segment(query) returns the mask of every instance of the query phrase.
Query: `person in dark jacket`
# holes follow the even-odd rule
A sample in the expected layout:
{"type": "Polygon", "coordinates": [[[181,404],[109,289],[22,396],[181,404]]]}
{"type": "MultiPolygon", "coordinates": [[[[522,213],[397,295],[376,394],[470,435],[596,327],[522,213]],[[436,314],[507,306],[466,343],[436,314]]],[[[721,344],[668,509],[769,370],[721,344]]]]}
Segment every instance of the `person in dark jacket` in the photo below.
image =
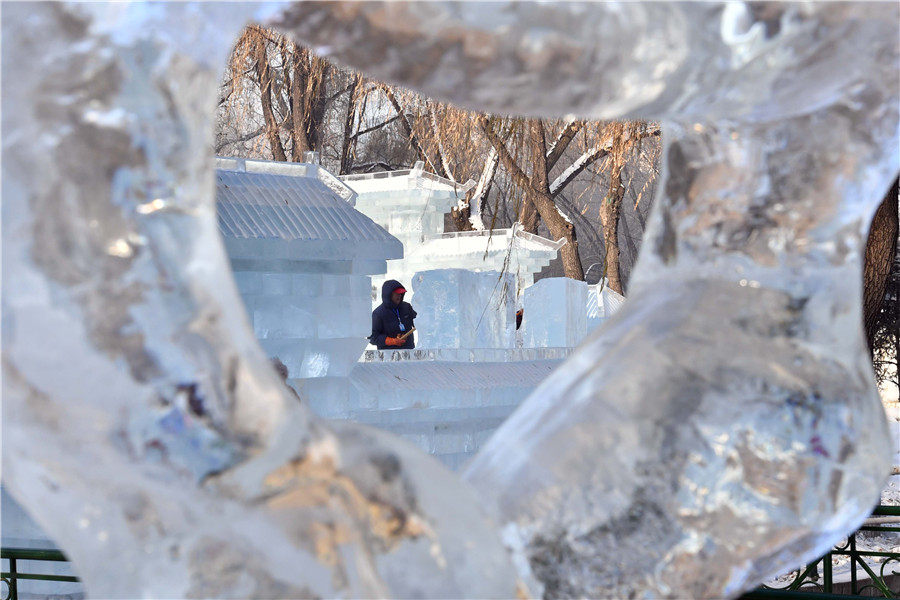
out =
{"type": "Polygon", "coordinates": [[[372,333],[368,340],[380,350],[389,349],[411,349],[415,348],[414,333],[410,333],[405,339],[399,339],[401,335],[412,330],[417,313],[413,309],[410,303],[402,301],[406,291],[397,280],[388,280],[382,286],[382,304],[375,309],[372,314],[372,333]]]}

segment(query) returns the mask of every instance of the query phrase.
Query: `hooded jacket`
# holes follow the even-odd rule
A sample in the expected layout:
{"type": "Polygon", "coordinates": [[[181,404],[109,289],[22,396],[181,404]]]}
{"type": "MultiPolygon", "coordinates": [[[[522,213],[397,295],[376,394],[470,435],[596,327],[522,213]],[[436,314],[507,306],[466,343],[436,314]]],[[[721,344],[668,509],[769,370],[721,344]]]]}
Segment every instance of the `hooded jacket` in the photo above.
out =
{"type": "Polygon", "coordinates": [[[404,294],[401,295],[401,302],[398,307],[391,302],[391,295],[393,291],[404,286],[395,280],[388,280],[382,286],[382,304],[375,309],[372,314],[372,333],[369,339],[370,343],[376,345],[378,349],[411,349],[415,347],[414,339],[415,333],[411,334],[406,338],[406,342],[402,347],[389,346],[385,344],[386,337],[397,337],[410,330],[413,326],[413,321],[417,315],[410,303],[402,301],[404,294]]]}

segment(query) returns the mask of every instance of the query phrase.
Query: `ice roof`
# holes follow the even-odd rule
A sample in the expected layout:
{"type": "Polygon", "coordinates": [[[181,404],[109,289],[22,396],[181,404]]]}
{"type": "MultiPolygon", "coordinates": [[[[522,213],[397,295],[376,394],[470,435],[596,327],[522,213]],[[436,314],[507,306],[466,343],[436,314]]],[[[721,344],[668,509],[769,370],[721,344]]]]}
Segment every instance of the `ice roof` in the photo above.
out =
{"type": "Polygon", "coordinates": [[[351,205],[356,195],[332,175],[317,165],[236,159],[217,159],[216,180],[216,193],[219,230],[226,239],[280,241],[290,243],[303,242],[301,259],[308,257],[342,259],[390,259],[403,257],[402,243],[351,205]]]}
{"type": "Polygon", "coordinates": [[[339,179],[359,194],[364,194],[415,189],[456,192],[459,197],[463,197],[476,183],[470,180],[462,184],[453,181],[424,171],[424,163],[420,161],[415,164],[414,169],[341,176],[339,179]]]}
{"type": "Polygon", "coordinates": [[[496,252],[505,252],[512,241],[516,250],[528,252],[529,254],[554,258],[561,247],[566,243],[565,239],[554,241],[513,228],[509,229],[458,232],[430,235],[425,236],[422,247],[416,250],[417,255],[447,256],[452,255],[473,255],[496,252]]]}

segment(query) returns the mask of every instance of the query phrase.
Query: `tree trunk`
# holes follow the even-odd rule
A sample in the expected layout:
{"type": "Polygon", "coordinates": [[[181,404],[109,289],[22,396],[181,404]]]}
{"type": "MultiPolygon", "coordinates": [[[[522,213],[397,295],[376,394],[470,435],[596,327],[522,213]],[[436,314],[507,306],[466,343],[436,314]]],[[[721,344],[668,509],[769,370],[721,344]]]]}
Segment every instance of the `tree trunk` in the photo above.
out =
{"type": "MultiPolygon", "coordinates": [[[[486,117],[480,117],[479,124],[493,146],[497,150],[500,161],[509,174],[521,189],[525,190],[526,196],[530,196],[535,207],[554,239],[564,238],[567,242],[561,249],[560,254],[566,276],[578,280],[584,281],[584,273],[578,252],[577,236],[574,225],[558,209],[546,186],[541,189],[535,186],[534,183],[516,163],[503,141],[492,128],[490,123],[486,117]]],[[[531,126],[532,141],[543,138],[543,129],[541,121],[534,121],[531,126]]],[[[546,165],[542,157],[540,165],[546,165]]],[[[546,180],[546,170],[544,174],[546,180]]]]}
{"type": "Polygon", "coordinates": [[[605,249],[606,276],[609,282],[609,287],[620,294],[624,293],[620,273],[620,250],[618,242],[618,232],[624,189],[621,183],[621,174],[624,163],[621,156],[614,156],[614,163],[612,167],[608,196],[602,203],[600,212],[603,229],[605,249]]]}
{"type": "Polygon", "coordinates": [[[898,197],[900,178],[897,178],[887,192],[873,219],[870,229],[865,253],[863,310],[865,331],[870,352],[873,348],[874,336],[879,314],[885,294],[887,279],[890,273],[898,242],[898,197]]]}
{"type": "MultiPolygon", "coordinates": [[[[341,158],[339,174],[342,175],[349,174],[352,168],[353,152],[355,145],[355,138],[351,135],[357,109],[357,105],[362,90],[361,75],[356,75],[353,80],[351,89],[349,94],[347,110],[345,115],[343,141],[341,152],[341,158]]],[[[359,126],[357,126],[357,131],[359,130],[359,126]]]]}
{"type": "Polygon", "coordinates": [[[529,130],[528,143],[532,167],[531,182],[530,188],[525,188],[523,208],[520,220],[525,231],[537,235],[541,217],[537,209],[534,197],[537,194],[545,194],[550,196],[546,157],[546,145],[543,124],[541,119],[533,119],[526,123],[529,130]]]}
{"type": "Polygon", "coordinates": [[[278,161],[288,161],[279,134],[279,127],[274,115],[272,104],[272,81],[267,52],[267,47],[265,41],[260,40],[256,48],[256,71],[260,89],[260,96],[267,137],[274,159],[278,161]]]}
{"type": "Polygon", "coordinates": [[[302,159],[303,153],[311,149],[308,138],[305,133],[304,114],[304,106],[305,102],[302,85],[305,79],[302,75],[303,71],[302,58],[298,48],[296,48],[292,56],[291,64],[293,73],[290,90],[291,98],[291,116],[292,160],[299,163],[302,159]]]}
{"type": "Polygon", "coordinates": [[[381,88],[387,98],[391,103],[400,118],[401,127],[415,150],[418,158],[427,164],[432,164],[429,159],[413,130],[412,125],[390,86],[383,84],[381,88]]]}

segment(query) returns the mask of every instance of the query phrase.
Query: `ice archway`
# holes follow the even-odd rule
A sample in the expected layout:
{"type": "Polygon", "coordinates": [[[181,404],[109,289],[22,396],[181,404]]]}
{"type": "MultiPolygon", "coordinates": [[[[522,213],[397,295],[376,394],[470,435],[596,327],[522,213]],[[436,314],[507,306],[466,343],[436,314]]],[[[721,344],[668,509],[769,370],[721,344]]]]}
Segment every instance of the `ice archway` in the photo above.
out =
{"type": "Polygon", "coordinates": [[[898,7],[893,4],[466,4],[448,3],[148,4],[6,4],[3,19],[3,473],[10,490],[72,557],[92,596],[321,596],[510,597],[526,588],[551,595],[644,594],[679,597],[734,595],[780,567],[809,558],[859,522],[874,502],[886,469],[887,438],[859,328],[861,247],[869,218],[898,167],[898,7]],[[514,415],[464,474],[474,489],[411,448],[371,429],[324,423],[287,400],[249,333],[215,229],[210,141],[216,81],[231,42],[248,17],[272,25],[372,73],[469,106],[520,113],[662,119],[666,127],[665,177],[628,305],[514,415]],[[657,552],[657,562],[621,566],[608,548],[657,552]],[[698,576],[716,563],[718,578],[698,576]]]}

